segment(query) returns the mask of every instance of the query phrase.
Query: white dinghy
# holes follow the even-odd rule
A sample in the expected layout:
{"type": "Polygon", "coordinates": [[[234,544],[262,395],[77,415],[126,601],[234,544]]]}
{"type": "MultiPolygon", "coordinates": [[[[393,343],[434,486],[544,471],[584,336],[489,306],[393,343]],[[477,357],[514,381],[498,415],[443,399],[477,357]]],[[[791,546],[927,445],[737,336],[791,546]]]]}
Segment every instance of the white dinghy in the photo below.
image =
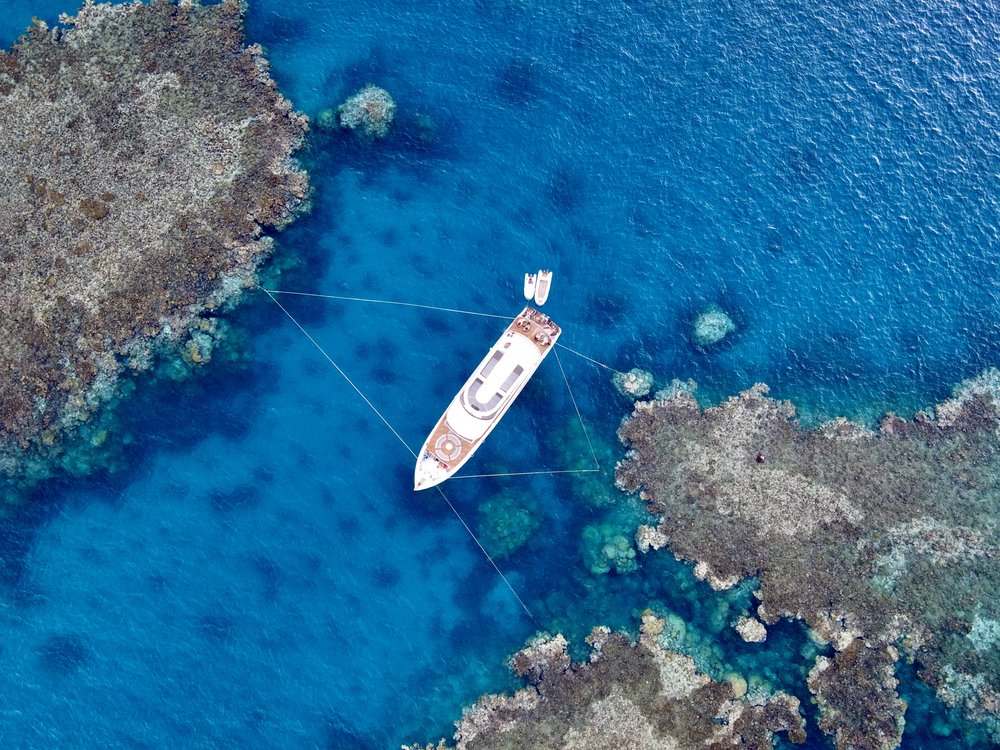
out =
{"type": "Polygon", "coordinates": [[[524,286],[524,296],[526,300],[530,300],[535,296],[536,282],[536,274],[530,273],[525,273],[524,286]]]}
{"type": "Polygon", "coordinates": [[[544,305],[548,298],[551,288],[552,272],[549,270],[539,270],[537,277],[537,282],[534,294],[535,303],[539,306],[544,305]]]}

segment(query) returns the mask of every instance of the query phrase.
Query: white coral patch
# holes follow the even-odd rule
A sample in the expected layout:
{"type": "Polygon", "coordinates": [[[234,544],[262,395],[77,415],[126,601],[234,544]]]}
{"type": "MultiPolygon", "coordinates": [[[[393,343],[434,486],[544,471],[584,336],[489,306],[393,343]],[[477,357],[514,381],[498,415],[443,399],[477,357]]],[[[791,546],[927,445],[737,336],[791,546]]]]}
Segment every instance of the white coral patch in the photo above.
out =
{"type": "Polygon", "coordinates": [[[648,719],[634,702],[621,695],[616,686],[608,697],[594,702],[590,707],[583,727],[569,729],[562,739],[562,750],[590,750],[594,748],[615,748],[619,750],[672,750],[680,745],[672,738],[657,738],[648,719]]]}
{"type": "Polygon", "coordinates": [[[738,575],[732,574],[721,576],[715,573],[711,568],[707,562],[700,561],[696,564],[693,572],[696,578],[707,582],[713,590],[719,591],[731,589],[739,582],[740,578],[738,575]]]}
{"type": "Polygon", "coordinates": [[[666,546],[668,542],[667,536],[654,527],[647,525],[640,525],[636,532],[635,539],[636,544],[639,550],[644,553],[652,549],[657,550],[666,546]]]}
{"type": "Polygon", "coordinates": [[[693,658],[672,651],[654,650],[653,655],[660,674],[661,685],[660,696],[670,700],[676,700],[688,697],[696,690],[709,682],[709,677],[698,672],[693,658]]]}
{"type": "Polygon", "coordinates": [[[984,618],[982,618],[977,615],[974,619],[972,629],[967,636],[972,643],[976,651],[988,651],[996,647],[1000,641],[1000,620],[984,618]]]}
{"type": "Polygon", "coordinates": [[[756,643],[765,641],[767,637],[767,630],[763,623],[756,619],[744,616],[740,616],[734,624],[736,630],[744,641],[756,643]]]}

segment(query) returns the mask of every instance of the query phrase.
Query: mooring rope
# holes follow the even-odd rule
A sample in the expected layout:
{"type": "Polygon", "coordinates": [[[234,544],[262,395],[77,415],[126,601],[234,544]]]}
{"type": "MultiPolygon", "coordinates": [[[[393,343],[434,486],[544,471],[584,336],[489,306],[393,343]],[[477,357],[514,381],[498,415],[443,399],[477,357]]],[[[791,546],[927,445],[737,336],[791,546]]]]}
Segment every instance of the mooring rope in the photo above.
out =
{"type": "Polygon", "coordinates": [[[620,375],[626,375],[628,374],[617,369],[583,354],[582,353],[562,344],[557,342],[556,346],[580,357],[594,364],[620,375]]]}
{"type": "Polygon", "coordinates": [[[555,357],[577,416],[593,458],[596,470],[600,470],[600,463],[588,433],[581,413],[562,364],[557,351],[554,351],[555,357]]]}
{"type": "Polygon", "coordinates": [[[363,302],[367,303],[393,305],[415,308],[427,309],[442,312],[456,313],[475,316],[509,320],[511,316],[449,308],[413,303],[389,300],[322,294],[292,291],[272,290],[260,288],[270,295],[277,294],[289,295],[347,301],[363,302]]]}
{"type": "MultiPolygon", "coordinates": [[[[286,295],[378,304],[392,305],[474,316],[510,320],[511,316],[475,311],[390,300],[303,292],[258,288],[270,295],[286,295]]],[[[625,373],[611,366],[590,357],[557,341],[556,346],[612,372],[624,375],[625,373]]]]}
{"type": "MultiPolygon", "coordinates": [[[[273,292],[258,286],[258,288],[265,292],[269,297],[296,326],[358,394],[387,427],[416,461],[417,455],[395,429],[353,381],[323,348],[274,296],[273,292]]],[[[440,487],[436,487],[439,493],[476,544],[533,623],[537,624],[532,614],[514,588],[454,505],[440,487]]]]}
{"type": "Polygon", "coordinates": [[[499,478],[525,476],[547,475],[568,474],[593,473],[602,471],[598,468],[593,469],[555,470],[545,470],[522,472],[511,472],[484,474],[462,475],[455,475],[449,478],[449,481],[460,479],[491,478],[499,478]]]}
{"type": "Polygon", "coordinates": [[[452,502],[438,484],[435,488],[451,509],[471,537],[520,605],[531,621],[537,625],[537,622],[532,614],[494,560],[471,529],[452,502]]]}
{"type": "Polygon", "coordinates": [[[416,455],[401,436],[354,382],[320,345],[274,296],[271,291],[258,287],[262,289],[297,327],[358,394],[416,460],[416,455]]]}

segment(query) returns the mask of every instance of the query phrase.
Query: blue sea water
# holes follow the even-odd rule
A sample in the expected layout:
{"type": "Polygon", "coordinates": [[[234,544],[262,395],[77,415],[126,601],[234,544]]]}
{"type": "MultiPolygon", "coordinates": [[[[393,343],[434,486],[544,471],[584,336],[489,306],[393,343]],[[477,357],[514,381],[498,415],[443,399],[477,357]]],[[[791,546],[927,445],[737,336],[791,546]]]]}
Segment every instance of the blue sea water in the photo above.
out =
{"type": "MultiPolygon", "coordinates": [[[[393,133],[372,146],[344,134],[315,132],[302,156],[315,188],[313,212],[277,237],[282,289],[392,299],[513,315],[523,270],[549,266],[557,274],[548,311],[565,329],[564,343],[618,368],[647,367],[661,383],[693,377],[709,401],[763,380],[811,419],[842,413],[870,420],[889,408],[909,412],[943,397],[954,383],[1000,361],[998,211],[1000,188],[1000,6],[925,0],[889,2],[396,2],[251,0],[247,36],[266,47],[276,80],[298,109],[314,116],[370,81],[391,91],[400,108],[393,133]],[[692,317],[713,302],[730,312],[739,330],[717,350],[700,351],[689,342],[692,317]]],[[[627,502],[599,509],[569,477],[452,481],[445,489],[474,528],[480,503],[498,496],[532,497],[547,530],[499,564],[534,616],[527,616],[439,496],[411,493],[412,458],[309,341],[259,294],[230,318],[246,339],[241,363],[217,363],[186,383],[145,383],[121,410],[122,429],[132,436],[126,469],[112,475],[45,484],[1,530],[0,740],[9,747],[280,747],[379,748],[451,734],[450,722],[481,693],[514,688],[503,660],[539,628],[562,628],[578,639],[596,624],[635,628],[637,612],[654,601],[683,615],[708,665],[725,665],[804,694],[801,670],[786,663],[807,645],[791,624],[761,649],[712,629],[721,607],[736,612],[749,601],[713,594],[667,555],[651,556],[630,576],[591,576],[580,555],[581,528],[594,522],[633,528],[640,511],[627,502]]],[[[414,448],[501,327],[500,321],[380,305],[282,298],[283,302],[414,448]]],[[[470,469],[515,471],[573,466],[588,459],[556,362],[549,360],[470,469]]],[[[611,389],[606,372],[564,352],[562,358],[593,439],[617,458],[615,428],[630,406],[611,389]]],[[[911,677],[902,675],[911,703],[905,747],[975,745],[911,677]]],[[[10,44],[34,15],[49,21],[74,8],[53,0],[6,0],[0,42],[10,44]]],[[[609,470],[596,485],[612,492],[609,470]]]]}

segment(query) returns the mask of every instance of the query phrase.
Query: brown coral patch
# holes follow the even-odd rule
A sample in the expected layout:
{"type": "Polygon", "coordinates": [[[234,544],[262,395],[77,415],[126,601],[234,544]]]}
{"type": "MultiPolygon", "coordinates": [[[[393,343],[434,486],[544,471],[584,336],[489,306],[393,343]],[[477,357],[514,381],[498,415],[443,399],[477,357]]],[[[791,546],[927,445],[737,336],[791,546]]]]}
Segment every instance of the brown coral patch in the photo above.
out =
{"type": "MultiPolygon", "coordinates": [[[[640,492],[660,521],[657,531],[676,555],[694,561],[711,580],[760,576],[760,618],[770,624],[783,617],[800,617],[840,652],[829,669],[815,670],[811,684],[829,706],[823,728],[845,738],[861,731],[875,747],[894,747],[899,741],[903,710],[884,660],[896,641],[925,666],[920,674],[953,704],[964,701],[969,713],[1000,729],[1000,705],[991,713],[989,696],[976,686],[1000,683],[998,644],[976,644],[972,624],[1000,619],[1000,606],[994,594],[1000,587],[1000,528],[983,522],[1000,512],[1000,418],[993,383],[1000,380],[996,371],[962,390],[962,397],[938,406],[938,419],[886,417],[876,433],[840,420],[817,430],[800,429],[790,403],[771,400],[762,385],[704,411],[687,395],[639,405],[619,433],[631,451],[616,472],[621,488],[640,492]],[[852,713],[847,693],[864,705],[852,713]],[[864,681],[858,675],[875,669],[864,681]]],[[[839,746],[855,747],[848,738],[839,746]]]]}
{"type": "Polygon", "coordinates": [[[455,734],[456,750],[513,750],[517,748],[550,748],[554,750],[586,750],[592,748],[615,748],[619,750],[659,750],[663,748],[711,748],[738,747],[771,750],[775,733],[786,732],[793,742],[800,743],[806,738],[798,700],[784,693],[750,699],[736,699],[729,683],[716,683],[698,673],[691,659],[663,648],[648,631],[637,643],[603,628],[596,628],[588,640],[594,650],[588,663],[571,663],[563,636],[537,640],[511,659],[520,674],[528,676],[533,686],[509,696],[486,695],[464,713],[455,734]]]}
{"type": "Polygon", "coordinates": [[[83,198],[79,204],[79,209],[81,213],[89,219],[96,221],[105,218],[109,212],[110,208],[107,204],[101,201],[90,198],[83,198]]]}
{"type": "Polygon", "coordinates": [[[116,392],[123,362],[134,350],[179,348],[201,312],[233,298],[273,245],[261,229],[289,222],[307,194],[307,176],[289,159],[306,132],[306,118],[292,111],[269,77],[260,47],[244,45],[242,4],[233,0],[202,6],[155,0],[146,4],[86,4],[55,33],[40,22],[8,52],[0,53],[0,188],[6,198],[0,211],[0,235],[6,237],[0,272],[0,410],[0,457],[21,459],[56,448],[50,425],[67,433],[116,392]]]}

